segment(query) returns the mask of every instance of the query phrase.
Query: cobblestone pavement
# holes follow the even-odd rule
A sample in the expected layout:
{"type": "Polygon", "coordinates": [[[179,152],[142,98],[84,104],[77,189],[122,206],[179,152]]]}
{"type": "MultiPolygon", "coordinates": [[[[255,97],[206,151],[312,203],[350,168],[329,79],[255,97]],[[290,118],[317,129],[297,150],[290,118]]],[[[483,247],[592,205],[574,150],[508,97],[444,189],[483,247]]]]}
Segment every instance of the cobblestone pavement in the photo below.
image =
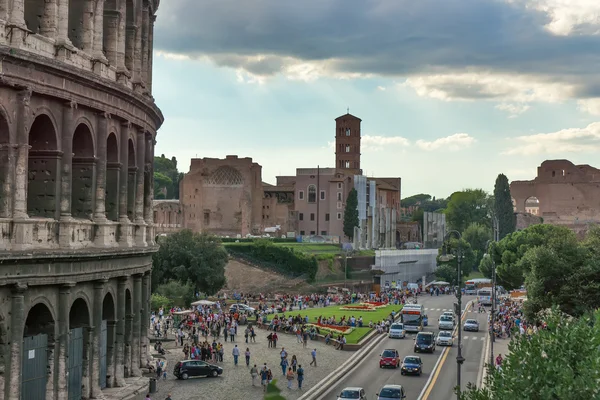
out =
{"type": "Polygon", "coordinates": [[[257,330],[256,343],[246,344],[242,335],[235,342],[240,349],[239,366],[234,366],[232,352],[233,345],[229,342],[224,343],[224,363],[216,363],[224,368],[223,375],[217,378],[191,378],[186,381],[176,379],[172,374],[175,364],[184,357],[181,347],[171,342],[166,345],[168,365],[167,370],[168,374],[166,380],[161,379],[158,383],[158,392],[152,395],[152,400],[162,400],[170,393],[173,400],[196,399],[226,400],[261,399],[263,395],[262,387],[252,387],[252,380],[249,372],[250,368],[245,365],[244,353],[247,346],[251,353],[250,365],[256,364],[260,368],[265,362],[271,369],[279,387],[288,400],[295,400],[334,370],[350,357],[353,353],[349,351],[338,351],[331,345],[327,346],[323,342],[309,341],[307,348],[298,343],[295,335],[280,334],[276,349],[268,349],[267,344],[267,330],[257,330]],[[288,353],[288,360],[295,354],[299,364],[303,366],[305,372],[302,392],[298,390],[296,380],[292,390],[287,389],[287,382],[282,374],[280,364],[280,351],[283,346],[288,353]],[[310,366],[311,356],[310,352],[313,348],[317,348],[317,367],[310,366]]]}

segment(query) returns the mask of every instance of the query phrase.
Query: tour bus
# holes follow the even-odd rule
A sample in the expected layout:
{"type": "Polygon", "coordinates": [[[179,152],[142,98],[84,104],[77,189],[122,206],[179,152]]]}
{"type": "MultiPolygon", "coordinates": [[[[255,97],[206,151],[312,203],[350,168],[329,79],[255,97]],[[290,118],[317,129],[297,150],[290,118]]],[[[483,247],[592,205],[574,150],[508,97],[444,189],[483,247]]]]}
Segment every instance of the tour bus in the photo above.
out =
{"type": "Polygon", "coordinates": [[[405,304],[401,312],[402,320],[406,332],[420,332],[423,328],[424,323],[425,311],[423,305],[413,304],[405,304]]]}
{"type": "Polygon", "coordinates": [[[478,290],[477,293],[477,297],[479,302],[484,305],[492,305],[492,289],[493,288],[489,287],[487,288],[483,288],[478,290]]]}
{"type": "Polygon", "coordinates": [[[468,295],[475,295],[479,289],[492,286],[492,281],[491,279],[483,278],[479,278],[477,279],[473,279],[465,282],[465,294],[468,295]]]}

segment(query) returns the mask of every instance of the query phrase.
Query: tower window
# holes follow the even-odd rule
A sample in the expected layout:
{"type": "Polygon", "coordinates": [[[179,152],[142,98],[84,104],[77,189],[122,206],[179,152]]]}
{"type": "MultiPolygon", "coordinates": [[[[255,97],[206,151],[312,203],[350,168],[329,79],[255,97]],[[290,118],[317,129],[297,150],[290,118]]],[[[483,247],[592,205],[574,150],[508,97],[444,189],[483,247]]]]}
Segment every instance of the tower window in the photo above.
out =
{"type": "Polygon", "coordinates": [[[345,161],[345,168],[350,168],[350,161],[345,161]]]}
{"type": "Polygon", "coordinates": [[[316,201],[316,188],[314,185],[310,185],[308,188],[308,202],[311,203],[315,203],[316,201]]]}
{"type": "Polygon", "coordinates": [[[350,145],[346,145],[345,150],[346,148],[346,153],[349,153],[350,151],[350,145]]]}
{"type": "Polygon", "coordinates": [[[351,131],[348,127],[348,129],[346,129],[346,136],[350,136],[351,135],[351,131]]]}
{"type": "Polygon", "coordinates": [[[304,200],[304,191],[300,191],[299,190],[298,195],[299,200],[304,200]]]}
{"type": "Polygon", "coordinates": [[[310,215],[310,221],[314,221],[315,219],[315,215],[316,214],[312,213],[310,215]]]}
{"type": "Polygon", "coordinates": [[[326,191],[322,190],[320,192],[320,200],[325,200],[326,194],[325,196],[325,192],[326,191]]]}

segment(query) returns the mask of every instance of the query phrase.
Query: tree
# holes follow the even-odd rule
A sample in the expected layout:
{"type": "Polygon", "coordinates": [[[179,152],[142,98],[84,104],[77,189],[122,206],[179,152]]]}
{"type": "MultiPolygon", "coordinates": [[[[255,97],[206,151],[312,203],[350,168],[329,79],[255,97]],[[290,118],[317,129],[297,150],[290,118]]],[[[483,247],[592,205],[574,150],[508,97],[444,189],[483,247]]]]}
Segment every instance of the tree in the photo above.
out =
{"type": "Polygon", "coordinates": [[[471,223],[479,223],[486,226],[490,226],[488,215],[490,211],[488,205],[489,201],[489,197],[487,193],[481,189],[467,189],[452,194],[445,210],[446,220],[451,228],[462,233],[471,223]]]}
{"type": "Polygon", "coordinates": [[[169,305],[171,306],[176,305],[174,306],[186,307],[194,301],[195,295],[194,290],[190,283],[183,284],[176,280],[171,280],[166,283],[160,285],[155,289],[155,293],[163,296],[170,301],[169,305]]]}
{"type": "Polygon", "coordinates": [[[169,199],[179,199],[179,183],[184,174],[177,171],[177,160],[175,156],[170,159],[166,158],[164,154],[160,154],[162,156],[154,158],[154,176],[155,196],[162,192],[164,190],[166,190],[166,194],[164,198],[169,199]]]}
{"type": "Polygon", "coordinates": [[[225,266],[228,260],[228,254],[217,237],[211,235],[194,233],[190,230],[183,230],[166,237],[160,244],[159,251],[153,255],[152,288],[174,279],[183,284],[188,284],[194,289],[194,293],[202,292],[211,295],[219,291],[226,283],[225,274],[225,266]]]}
{"type": "Polygon", "coordinates": [[[431,199],[431,195],[427,194],[418,194],[408,197],[404,198],[401,203],[403,207],[409,207],[419,205],[426,201],[432,200],[431,199]]]}
{"type": "Polygon", "coordinates": [[[461,394],[461,400],[558,399],[598,399],[600,395],[600,386],[595,383],[600,382],[600,358],[597,351],[600,346],[600,309],[594,313],[579,319],[574,319],[562,314],[556,308],[542,316],[548,329],[541,329],[529,339],[524,335],[515,335],[509,345],[510,353],[505,355],[501,371],[490,367],[485,388],[478,388],[471,384],[461,394]]]}
{"type": "Polygon", "coordinates": [[[477,270],[484,255],[488,250],[486,246],[488,242],[492,237],[492,233],[490,228],[478,223],[473,223],[467,227],[461,236],[470,244],[475,256],[473,268],[477,270]]]}
{"type": "Polygon", "coordinates": [[[484,254],[484,256],[480,261],[478,269],[486,278],[492,278],[493,264],[493,259],[491,255],[489,254],[484,254]]]}
{"type": "Polygon", "coordinates": [[[494,190],[494,210],[498,225],[499,240],[503,238],[507,235],[515,231],[516,227],[516,219],[514,214],[512,200],[508,178],[503,174],[499,174],[496,180],[494,190]]]}
{"type": "Polygon", "coordinates": [[[460,252],[462,256],[461,263],[461,274],[463,278],[468,277],[472,270],[475,260],[475,255],[471,248],[470,244],[463,238],[459,240],[455,238],[451,238],[446,243],[446,250],[447,255],[452,255],[451,259],[443,262],[441,258],[444,252],[444,248],[443,247],[438,250],[437,262],[438,266],[435,273],[439,279],[446,281],[452,285],[458,285],[458,278],[457,274],[458,270],[458,253],[459,241],[460,243],[460,252]]]}
{"type": "Polygon", "coordinates": [[[352,188],[347,197],[345,209],[344,213],[343,232],[351,241],[354,236],[354,228],[359,226],[358,200],[357,193],[356,189],[352,188]]]}

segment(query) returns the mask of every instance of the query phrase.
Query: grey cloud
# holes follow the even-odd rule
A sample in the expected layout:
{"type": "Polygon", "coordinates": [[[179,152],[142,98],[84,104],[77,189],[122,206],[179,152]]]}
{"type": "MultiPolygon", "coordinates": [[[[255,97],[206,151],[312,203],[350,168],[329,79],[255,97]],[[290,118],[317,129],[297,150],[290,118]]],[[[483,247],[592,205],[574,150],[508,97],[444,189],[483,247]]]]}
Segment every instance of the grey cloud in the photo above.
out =
{"type": "MultiPolygon", "coordinates": [[[[403,76],[444,71],[460,71],[470,67],[498,72],[541,75],[550,80],[563,80],[572,84],[581,83],[580,91],[588,97],[594,97],[600,90],[597,68],[600,63],[600,36],[580,34],[569,36],[554,36],[542,27],[549,21],[545,14],[500,0],[305,0],[299,1],[277,0],[173,0],[161,3],[155,32],[155,49],[167,52],[210,57],[219,65],[240,66],[255,74],[270,75],[278,73],[285,63],[279,57],[291,57],[307,61],[332,60],[330,66],[343,73],[372,73],[387,76],[403,76]],[[252,61],[246,57],[259,54],[268,55],[264,60],[252,61]],[[596,83],[591,90],[582,79],[596,83]]],[[[590,31],[582,28],[577,33],[590,31]]]]}

